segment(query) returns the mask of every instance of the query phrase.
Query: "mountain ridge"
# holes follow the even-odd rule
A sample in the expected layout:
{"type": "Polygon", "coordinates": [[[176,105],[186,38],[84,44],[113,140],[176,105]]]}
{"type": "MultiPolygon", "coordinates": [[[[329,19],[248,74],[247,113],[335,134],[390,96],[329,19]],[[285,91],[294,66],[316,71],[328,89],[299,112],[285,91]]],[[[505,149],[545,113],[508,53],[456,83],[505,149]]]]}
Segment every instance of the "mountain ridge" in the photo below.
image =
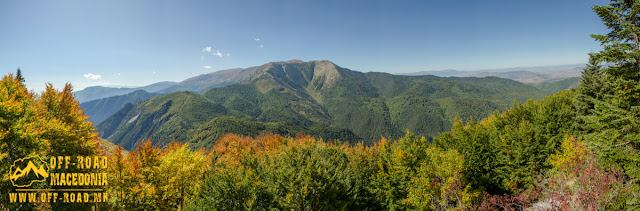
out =
{"type": "Polygon", "coordinates": [[[128,103],[137,103],[151,98],[162,94],[158,93],[150,93],[144,90],[140,89],[123,95],[118,95],[86,102],[80,104],[80,108],[82,108],[84,113],[89,116],[88,121],[92,121],[97,125],[112,114],[118,111],[123,106],[128,103]]]}
{"type": "Polygon", "coordinates": [[[146,86],[129,88],[119,88],[99,86],[91,86],[81,90],[73,92],[75,99],[82,103],[91,101],[110,97],[120,95],[124,95],[128,94],[137,90],[143,90],[150,93],[157,92],[167,88],[174,85],[176,82],[163,81],[151,84],[146,86]]]}
{"type": "MultiPolygon", "coordinates": [[[[171,81],[159,82],[141,87],[114,88],[114,87],[93,86],[74,92],[78,101],[82,102],[81,103],[113,96],[122,95],[141,89],[151,93],[158,92],[164,94],[170,93],[176,91],[190,91],[198,93],[204,93],[207,89],[238,83],[243,83],[252,80],[257,74],[257,69],[261,66],[255,66],[246,68],[236,68],[220,70],[191,77],[179,82],[169,82],[171,81]]],[[[410,76],[431,75],[442,77],[480,77],[493,76],[511,79],[525,83],[536,84],[556,81],[572,77],[579,77],[584,66],[585,65],[579,64],[573,65],[538,66],[530,67],[519,67],[470,71],[456,70],[452,69],[433,71],[424,71],[409,73],[400,73],[395,75],[406,75],[410,76]],[[535,80],[527,80],[527,75],[517,76],[517,73],[525,73],[529,75],[534,75],[539,79],[535,80]]],[[[297,64],[305,63],[304,61],[293,59],[292,60],[270,63],[297,64]]],[[[326,60],[316,60],[319,61],[328,61],[326,60]]]]}
{"type": "MultiPolygon", "coordinates": [[[[455,118],[467,119],[470,115],[480,119],[493,112],[510,106],[516,100],[521,102],[530,98],[539,99],[547,94],[532,86],[511,80],[494,77],[478,78],[444,78],[433,76],[402,76],[385,73],[364,73],[347,69],[325,60],[304,62],[299,61],[273,62],[255,67],[251,81],[212,88],[200,94],[190,93],[194,97],[214,104],[227,112],[204,117],[195,124],[184,123],[164,126],[161,120],[149,120],[151,114],[159,110],[148,104],[164,104],[172,99],[165,94],[134,105],[130,103],[98,126],[101,136],[115,143],[124,143],[131,148],[139,140],[149,138],[173,137],[173,140],[184,142],[195,141],[194,137],[201,137],[205,134],[217,136],[211,129],[201,128],[216,117],[231,116],[238,119],[226,119],[241,125],[257,125],[253,128],[262,128],[261,123],[286,123],[300,128],[287,126],[281,128],[280,134],[290,134],[296,131],[313,131],[309,128],[315,128],[319,131],[339,131],[346,128],[342,136],[362,138],[368,145],[381,137],[399,137],[408,129],[417,134],[431,137],[449,128],[455,118]],[[113,133],[128,134],[138,134],[134,136],[118,135],[113,137],[113,133]],[[181,134],[177,136],[167,136],[172,133],[181,134]],[[175,128],[181,124],[183,129],[175,128]],[[356,135],[350,135],[350,131],[356,135]]],[[[176,118],[191,113],[183,109],[166,119],[176,118]]],[[[177,109],[175,105],[167,105],[167,109],[177,109]]],[[[211,144],[198,142],[203,145],[211,144]]]]}
{"type": "Polygon", "coordinates": [[[489,69],[473,71],[465,71],[449,69],[450,70],[430,71],[425,71],[410,73],[401,73],[397,75],[407,75],[411,76],[426,75],[432,75],[442,77],[485,77],[492,76],[515,80],[524,83],[536,85],[541,83],[550,82],[581,76],[583,68],[587,66],[583,64],[570,64],[568,65],[536,66],[530,67],[519,67],[495,69],[489,69]]]}

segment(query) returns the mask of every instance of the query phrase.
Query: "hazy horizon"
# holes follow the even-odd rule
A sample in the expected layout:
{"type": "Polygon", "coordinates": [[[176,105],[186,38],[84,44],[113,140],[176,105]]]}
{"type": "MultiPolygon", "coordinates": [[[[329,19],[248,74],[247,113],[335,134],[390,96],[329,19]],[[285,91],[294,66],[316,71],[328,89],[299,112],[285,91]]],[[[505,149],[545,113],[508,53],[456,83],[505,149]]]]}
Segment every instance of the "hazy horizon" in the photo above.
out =
{"type": "MultiPolygon", "coordinates": [[[[583,66],[587,64],[564,64],[560,65],[547,65],[537,66],[513,67],[493,69],[468,70],[451,69],[431,70],[413,72],[401,73],[390,73],[392,74],[401,75],[415,73],[431,72],[446,71],[459,71],[477,73],[490,72],[511,71],[511,69],[515,69],[542,68],[565,67],[583,66]]],[[[93,87],[97,86],[115,88],[137,88],[163,82],[178,82],[182,81],[186,79],[220,71],[229,70],[229,69],[222,69],[218,70],[211,70],[211,72],[204,73],[190,76],[182,80],[172,81],[171,80],[157,81],[148,84],[134,85],[135,86],[114,84],[110,85],[99,85],[83,87],[81,90],[76,87],[74,87],[74,91],[79,91],[89,87],[93,87]]],[[[355,70],[351,69],[351,70],[361,72],[373,72],[371,71],[367,71],[355,70]]],[[[247,67],[236,67],[239,68],[248,68],[253,66],[247,67]]],[[[340,66],[344,68],[350,69],[351,68],[340,66]]],[[[273,61],[276,62],[284,62],[282,61],[273,61]]],[[[307,60],[303,62],[308,62],[307,60]]],[[[235,69],[237,68],[230,68],[235,69]]],[[[341,64],[335,64],[340,65],[341,64]]]]}

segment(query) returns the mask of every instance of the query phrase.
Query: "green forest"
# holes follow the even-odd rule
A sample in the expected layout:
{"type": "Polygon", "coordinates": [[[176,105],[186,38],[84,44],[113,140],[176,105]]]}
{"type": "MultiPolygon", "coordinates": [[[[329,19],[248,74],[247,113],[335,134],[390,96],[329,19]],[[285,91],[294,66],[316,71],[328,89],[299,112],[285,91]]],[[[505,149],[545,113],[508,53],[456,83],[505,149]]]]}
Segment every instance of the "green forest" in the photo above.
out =
{"type": "MultiPolygon", "coordinates": [[[[138,141],[153,138],[154,147],[163,147],[173,140],[192,143],[193,147],[211,147],[223,133],[235,133],[241,135],[257,135],[258,131],[271,132],[285,136],[303,133],[327,140],[339,140],[352,143],[363,142],[367,145],[373,145],[380,137],[401,138],[407,129],[418,136],[435,137],[440,132],[448,131],[457,116],[465,120],[471,116],[482,119],[497,110],[503,110],[512,105],[513,101],[524,102],[529,98],[540,99],[550,93],[532,86],[511,80],[492,77],[482,78],[442,78],[434,76],[404,76],[373,72],[363,73],[340,67],[329,61],[293,62],[270,62],[257,68],[257,77],[248,82],[210,89],[202,94],[185,91],[179,91],[145,100],[136,104],[117,104],[108,101],[122,102],[130,99],[129,94],[92,102],[112,108],[122,106],[122,108],[96,126],[101,137],[122,146],[127,150],[132,150],[138,141]],[[263,125],[271,129],[262,129],[263,125]],[[223,119],[227,124],[220,124],[223,119]]],[[[93,112],[97,107],[87,105],[84,110],[93,112]]]]}
{"type": "MultiPolygon", "coordinates": [[[[189,92],[175,92],[135,104],[129,104],[96,127],[80,109],[69,83],[61,91],[48,84],[45,91],[37,93],[28,90],[20,71],[5,75],[0,82],[0,172],[4,173],[0,186],[0,210],[526,210],[640,210],[640,6],[638,1],[613,0],[609,5],[594,6],[593,10],[610,30],[606,35],[591,35],[604,49],[589,54],[589,61],[576,88],[555,93],[538,100],[514,102],[515,93],[494,91],[504,87],[508,80],[492,78],[466,78],[446,79],[430,76],[411,78],[380,73],[359,73],[336,67],[337,72],[350,80],[336,80],[336,72],[323,72],[323,80],[309,80],[307,69],[298,66],[268,67],[269,75],[260,76],[252,82],[211,89],[202,95],[189,92]],[[8,174],[15,160],[36,155],[45,158],[61,156],[107,156],[108,202],[94,203],[9,203],[6,193],[14,190],[8,174]],[[471,116],[448,123],[446,116],[471,116]],[[504,102],[513,102],[510,108],[500,110],[504,102]],[[97,131],[105,135],[114,145],[99,137],[97,131]],[[301,71],[286,71],[297,67],[301,71]]],[[[511,87],[524,96],[531,89],[513,81],[511,87]]],[[[91,172],[91,169],[73,169],[77,172],[91,172]]],[[[47,189],[49,184],[40,184],[38,188],[47,189]]]]}

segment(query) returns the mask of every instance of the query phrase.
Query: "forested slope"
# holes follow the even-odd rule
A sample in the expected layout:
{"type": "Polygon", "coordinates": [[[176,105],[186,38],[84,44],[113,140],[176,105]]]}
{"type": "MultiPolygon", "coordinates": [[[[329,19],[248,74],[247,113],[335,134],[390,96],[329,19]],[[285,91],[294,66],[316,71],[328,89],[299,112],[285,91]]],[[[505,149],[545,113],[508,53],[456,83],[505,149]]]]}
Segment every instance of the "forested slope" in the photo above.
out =
{"type": "MultiPolygon", "coordinates": [[[[317,61],[305,62],[295,60],[286,62],[273,62],[258,67],[253,71],[257,72],[251,81],[210,89],[199,97],[224,108],[228,113],[211,115],[199,114],[198,124],[184,124],[171,130],[187,136],[174,136],[172,140],[183,142],[196,142],[203,146],[211,146],[220,133],[212,131],[212,127],[198,128],[201,121],[211,121],[218,116],[232,116],[237,118],[227,118],[226,121],[233,121],[235,125],[243,125],[248,128],[252,128],[256,125],[288,125],[272,132],[284,135],[291,135],[299,133],[313,134],[314,136],[353,142],[362,141],[370,145],[381,137],[399,138],[407,130],[422,136],[432,137],[449,129],[455,118],[466,119],[471,116],[482,118],[497,110],[501,110],[512,105],[514,100],[522,102],[530,98],[541,99],[546,93],[531,86],[509,80],[492,77],[482,78],[443,78],[432,76],[401,76],[382,73],[363,73],[340,67],[328,61],[317,61]]],[[[172,97],[161,96],[150,100],[155,103],[143,103],[133,106],[127,106],[98,126],[101,136],[115,143],[128,143],[125,148],[134,147],[132,143],[151,137],[156,138],[159,131],[165,131],[165,121],[153,121],[132,118],[140,112],[145,116],[145,111],[155,109],[147,107],[167,100],[172,97]],[[112,135],[116,131],[121,134],[140,134],[134,136],[112,135]]],[[[172,115],[165,118],[176,118],[194,111],[183,109],[180,115],[172,115]]],[[[215,131],[240,131],[223,126],[215,131]]],[[[243,135],[256,134],[248,131],[243,135]]]]}
{"type": "Polygon", "coordinates": [[[152,98],[161,94],[155,93],[149,93],[143,90],[138,90],[124,95],[119,95],[101,99],[94,100],[87,102],[81,103],[80,106],[85,114],[89,116],[88,120],[94,122],[95,125],[97,125],[104,120],[122,108],[125,104],[130,103],[136,103],[152,98]]]}

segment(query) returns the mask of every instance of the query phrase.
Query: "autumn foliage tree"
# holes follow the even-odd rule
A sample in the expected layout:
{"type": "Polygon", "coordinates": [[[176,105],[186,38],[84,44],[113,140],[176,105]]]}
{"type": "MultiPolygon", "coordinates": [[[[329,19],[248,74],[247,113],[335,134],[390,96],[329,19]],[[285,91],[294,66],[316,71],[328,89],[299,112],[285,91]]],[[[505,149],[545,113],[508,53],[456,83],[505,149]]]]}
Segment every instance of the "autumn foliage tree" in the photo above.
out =
{"type": "Polygon", "coordinates": [[[61,92],[53,88],[52,84],[47,84],[45,90],[36,100],[35,106],[37,117],[40,121],[46,121],[42,128],[43,132],[40,137],[43,141],[47,141],[49,146],[48,150],[48,154],[52,156],[63,155],[61,156],[80,155],[85,156],[97,154],[98,150],[99,140],[97,137],[97,133],[93,132],[95,129],[91,122],[85,120],[89,117],[85,115],[79,107],[79,102],[75,100],[72,91],[72,86],[67,83],[61,92]]]}
{"type": "Polygon", "coordinates": [[[549,158],[549,162],[555,167],[543,176],[538,186],[543,196],[556,208],[567,210],[609,210],[613,209],[618,210],[625,208],[625,197],[629,190],[625,183],[627,179],[621,172],[614,170],[605,168],[600,165],[600,161],[586,145],[584,141],[568,136],[563,142],[561,151],[553,155],[549,158]]]}
{"type": "Polygon", "coordinates": [[[465,171],[461,164],[464,160],[454,151],[445,151],[428,145],[425,138],[417,138],[410,134],[398,141],[389,141],[382,139],[377,145],[368,147],[361,144],[329,143],[308,136],[288,137],[267,134],[254,138],[229,134],[224,136],[215,145],[215,161],[205,180],[199,195],[184,208],[190,210],[213,209],[316,209],[324,210],[347,209],[381,209],[451,207],[463,208],[471,203],[475,197],[466,184],[462,176],[465,171]]]}
{"type": "MultiPolygon", "coordinates": [[[[5,155],[0,164],[0,171],[4,174],[9,172],[9,166],[16,160],[32,155],[37,155],[46,160],[51,156],[76,156],[81,155],[86,156],[95,155],[99,152],[97,134],[93,133],[94,128],[90,122],[86,122],[87,116],[83,114],[73,96],[71,84],[66,84],[62,92],[55,89],[48,83],[46,90],[39,95],[31,92],[22,84],[23,78],[7,74],[0,82],[0,155],[5,155]]],[[[11,186],[6,179],[3,179],[0,186],[1,190],[9,190],[11,186]]],[[[57,209],[63,209],[55,204],[50,208],[57,209]]],[[[78,209],[86,205],[77,205],[78,209]]],[[[3,197],[0,201],[8,200],[3,197]]]]}
{"type": "Polygon", "coordinates": [[[407,187],[408,191],[407,197],[402,203],[412,208],[416,208],[422,210],[463,210],[470,209],[474,202],[478,202],[481,197],[480,193],[472,189],[465,180],[464,174],[467,172],[464,166],[464,158],[455,150],[443,150],[437,147],[429,146],[426,151],[427,162],[422,163],[415,176],[411,180],[407,187]]]}
{"type": "MultiPolygon", "coordinates": [[[[46,146],[46,143],[41,142],[39,138],[43,132],[40,128],[44,125],[37,119],[37,114],[33,106],[35,103],[34,94],[30,92],[21,84],[20,80],[15,78],[11,73],[3,77],[0,83],[0,152],[3,158],[0,162],[0,172],[2,172],[2,181],[0,185],[1,192],[7,192],[12,187],[6,175],[14,161],[30,155],[44,155],[43,150],[46,146]]],[[[6,197],[1,197],[0,202],[10,207],[6,197]]]]}
{"type": "Polygon", "coordinates": [[[108,192],[110,196],[110,203],[107,208],[119,210],[164,210],[181,209],[185,201],[190,200],[199,190],[203,174],[209,167],[209,160],[203,151],[192,151],[185,145],[174,143],[163,149],[153,147],[150,139],[138,143],[135,151],[127,152],[118,145],[109,157],[110,165],[108,170],[109,174],[109,185],[108,192]]]}

